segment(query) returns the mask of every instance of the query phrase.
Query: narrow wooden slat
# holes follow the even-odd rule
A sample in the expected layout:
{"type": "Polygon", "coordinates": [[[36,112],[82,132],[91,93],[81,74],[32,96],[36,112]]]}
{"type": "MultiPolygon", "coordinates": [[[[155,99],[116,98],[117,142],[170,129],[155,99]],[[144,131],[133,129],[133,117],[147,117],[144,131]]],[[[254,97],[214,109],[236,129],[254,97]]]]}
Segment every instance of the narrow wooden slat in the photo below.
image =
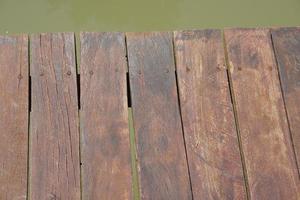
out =
{"type": "Polygon", "coordinates": [[[272,30],[272,35],[275,52],[279,70],[283,93],[286,105],[286,108],[290,125],[291,132],[294,144],[299,169],[300,157],[300,99],[300,27],[297,28],[281,28],[272,30]]]}
{"type": "Polygon", "coordinates": [[[296,164],[292,149],[289,133],[280,86],[277,69],[271,42],[269,30],[265,29],[227,29],[225,32],[232,85],[236,106],[239,127],[249,182],[249,190],[252,199],[299,199],[300,195],[296,164]]]}
{"type": "Polygon", "coordinates": [[[126,62],[125,39],[124,34],[118,33],[81,33],[81,63],[80,67],[81,73],[81,116],[82,156],[83,199],[95,200],[102,199],[132,199],[131,174],[130,143],[127,102],[126,73],[126,62]]]}
{"type": "Polygon", "coordinates": [[[175,32],[174,39],[176,60],[182,117],[190,171],[194,199],[246,199],[246,193],[243,175],[243,171],[232,106],[230,99],[230,94],[226,69],[221,30],[204,30],[202,31],[185,31],[175,32]]]}
{"type": "Polygon", "coordinates": [[[78,110],[77,97],[74,34],[70,33],[60,33],[58,34],[40,34],[32,35],[30,39],[30,44],[31,60],[30,67],[32,82],[32,110],[30,118],[30,197],[32,200],[38,199],[69,199],[75,200],[80,199],[80,175],[78,110]]]}
{"type": "Polygon", "coordinates": [[[0,36],[0,117],[0,195],[0,199],[6,200],[15,199],[26,199],[27,195],[27,165],[28,143],[28,39],[27,35],[20,35],[18,36],[0,36]]]}
{"type": "Polygon", "coordinates": [[[141,199],[181,199],[191,199],[191,190],[189,182],[188,169],[185,152],[184,143],[179,110],[175,76],[174,69],[174,57],[172,49],[172,38],[170,33],[129,33],[127,36],[127,47],[129,63],[129,74],[132,93],[132,103],[134,126],[136,136],[139,178],[141,199]]]}

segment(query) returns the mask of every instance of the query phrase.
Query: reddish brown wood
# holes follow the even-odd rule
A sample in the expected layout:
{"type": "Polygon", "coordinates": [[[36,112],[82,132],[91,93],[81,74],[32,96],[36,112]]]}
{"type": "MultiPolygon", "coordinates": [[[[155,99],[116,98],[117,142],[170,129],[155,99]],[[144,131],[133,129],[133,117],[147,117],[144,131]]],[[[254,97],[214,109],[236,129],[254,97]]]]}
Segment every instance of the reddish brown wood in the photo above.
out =
{"type": "Polygon", "coordinates": [[[81,125],[82,145],[82,161],[83,199],[95,200],[102,199],[117,199],[128,200],[132,198],[131,179],[131,166],[128,116],[126,78],[126,62],[125,39],[124,34],[120,33],[81,33],[81,63],[80,67],[81,73],[81,125]]]}
{"type": "Polygon", "coordinates": [[[279,70],[283,93],[286,105],[286,108],[290,126],[293,142],[295,148],[296,156],[298,163],[298,169],[300,162],[300,101],[300,27],[296,28],[280,28],[272,30],[272,35],[275,52],[279,70]]]}
{"type": "Polygon", "coordinates": [[[20,35],[18,36],[0,36],[0,117],[0,195],[0,199],[6,200],[19,199],[27,199],[27,165],[28,143],[28,62],[28,39],[27,35],[20,35]]]}
{"type": "Polygon", "coordinates": [[[296,164],[291,144],[288,126],[285,113],[283,100],[281,95],[279,79],[271,42],[269,30],[265,29],[229,29],[225,31],[228,54],[228,59],[230,66],[230,71],[237,112],[238,122],[245,158],[247,173],[249,181],[249,188],[251,199],[284,199],[295,200],[300,198],[299,185],[299,179],[297,172],[296,164]]]}
{"type": "Polygon", "coordinates": [[[194,199],[246,199],[246,194],[242,164],[231,101],[225,61],[221,30],[204,30],[202,31],[183,31],[175,32],[174,39],[177,70],[182,117],[190,171],[194,199]]]}
{"type": "Polygon", "coordinates": [[[179,110],[174,67],[174,57],[172,49],[172,38],[170,33],[156,33],[131,33],[127,35],[127,42],[129,65],[129,73],[132,92],[132,101],[134,125],[137,146],[138,168],[140,187],[141,199],[181,199],[191,199],[191,190],[189,182],[188,169],[185,152],[184,143],[179,110]]]}
{"type": "Polygon", "coordinates": [[[77,97],[74,34],[68,33],[60,33],[58,34],[40,34],[32,35],[30,39],[31,66],[32,88],[32,107],[30,123],[30,195],[31,200],[44,199],[63,199],[76,200],[80,199],[80,175],[78,110],[77,97]]]}

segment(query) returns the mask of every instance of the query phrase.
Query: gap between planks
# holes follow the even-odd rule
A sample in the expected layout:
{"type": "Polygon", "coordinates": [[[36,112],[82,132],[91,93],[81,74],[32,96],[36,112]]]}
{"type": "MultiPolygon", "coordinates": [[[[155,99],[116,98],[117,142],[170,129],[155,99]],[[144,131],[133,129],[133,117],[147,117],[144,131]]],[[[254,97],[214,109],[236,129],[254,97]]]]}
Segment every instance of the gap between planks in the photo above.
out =
{"type": "Polygon", "coordinates": [[[300,180],[300,172],[299,165],[296,153],[295,144],[295,140],[294,140],[291,128],[289,115],[288,114],[286,100],[284,94],[283,88],[282,77],[280,76],[280,72],[278,58],[276,55],[276,51],[274,43],[274,40],[273,35],[271,30],[270,32],[270,36],[271,40],[272,48],[274,55],[274,57],[278,74],[279,81],[280,85],[281,94],[283,101],[284,109],[287,120],[287,122],[289,133],[290,138],[293,152],[295,159],[295,163],[297,167],[297,170],[299,178],[300,180]]]}
{"type": "Polygon", "coordinates": [[[224,50],[225,60],[225,64],[227,68],[226,68],[228,84],[231,102],[233,109],[234,118],[235,122],[235,126],[237,134],[238,142],[239,146],[239,150],[242,163],[243,172],[245,189],[246,189],[247,199],[250,200],[251,198],[249,188],[248,178],[245,160],[244,154],[241,137],[237,112],[236,102],[234,94],[232,83],[233,85],[232,80],[230,72],[230,64],[228,58],[228,54],[225,37],[224,35],[224,31],[222,31],[222,42],[224,50]]]}
{"type": "Polygon", "coordinates": [[[174,34],[174,30],[172,33],[172,45],[173,57],[175,66],[174,71],[175,75],[176,87],[177,95],[177,99],[179,110],[180,120],[182,132],[183,136],[182,134],[183,140],[185,153],[187,165],[188,167],[188,174],[190,187],[191,191],[191,196],[193,200],[194,198],[193,189],[192,185],[190,169],[189,161],[187,151],[187,149],[185,137],[185,133],[183,125],[182,112],[180,101],[179,91],[179,87],[177,71],[177,67],[176,58],[175,49],[174,34]]]}

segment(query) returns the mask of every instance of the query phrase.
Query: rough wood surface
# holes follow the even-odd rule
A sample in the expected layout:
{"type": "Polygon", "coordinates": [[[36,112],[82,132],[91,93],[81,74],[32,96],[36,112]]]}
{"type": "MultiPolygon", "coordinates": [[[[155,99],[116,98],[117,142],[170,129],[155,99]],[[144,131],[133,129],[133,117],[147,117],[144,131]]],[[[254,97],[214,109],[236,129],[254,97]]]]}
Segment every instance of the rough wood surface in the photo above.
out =
{"type": "Polygon", "coordinates": [[[278,65],[284,98],[285,100],[287,113],[290,125],[290,128],[294,145],[299,169],[300,157],[300,94],[300,27],[296,28],[280,28],[272,30],[272,35],[275,52],[278,65]]]}
{"type": "Polygon", "coordinates": [[[172,49],[172,36],[168,33],[129,33],[127,36],[129,67],[129,73],[131,88],[134,127],[136,136],[138,168],[140,187],[141,199],[181,199],[191,199],[191,190],[189,182],[189,177],[179,110],[175,74],[174,57],[172,49]]]}
{"type": "Polygon", "coordinates": [[[283,103],[277,69],[271,42],[269,30],[265,29],[229,29],[225,31],[225,37],[227,45],[228,59],[230,66],[230,72],[237,112],[238,122],[244,153],[249,184],[249,188],[251,199],[300,199],[299,180],[296,165],[291,143],[288,126],[283,103]]]}
{"type": "Polygon", "coordinates": [[[0,36],[0,117],[0,195],[0,199],[6,200],[19,199],[25,200],[27,196],[27,165],[28,143],[28,39],[27,35],[20,35],[18,36],[0,36]]]}
{"type": "Polygon", "coordinates": [[[31,200],[46,199],[55,199],[76,200],[80,199],[80,172],[79,149],[78,102],[77,95],[74,35],[70,33],[61,33],[59,34],[37,34],[31,36],[30,40],[31,64],[30,62],[32,82],[32,106],[30,128],[30,196],[31,200]]]}
{"type": "Polygon", "coordinates": [[[128,118],[126,76],[126,58],[125,39],[124,34],[118,33],[81,33],[81,63],[80,67],[81,73],[81,121],[82,151],[82,167],[83,199],[95,200],[102,199],[132,199],[131,174],[130,141],[128,118]]]}
{"type": "Polygon", "coordinates": [[[241,159],[232,106],[226,69],[224,51],[221,31],[217,30],[205,30],[201,31],[185,31],[175,32],[174,40],[180,99],[188,160],[190,171],[194,199],[246,199],[246,193],[241,159]]]}

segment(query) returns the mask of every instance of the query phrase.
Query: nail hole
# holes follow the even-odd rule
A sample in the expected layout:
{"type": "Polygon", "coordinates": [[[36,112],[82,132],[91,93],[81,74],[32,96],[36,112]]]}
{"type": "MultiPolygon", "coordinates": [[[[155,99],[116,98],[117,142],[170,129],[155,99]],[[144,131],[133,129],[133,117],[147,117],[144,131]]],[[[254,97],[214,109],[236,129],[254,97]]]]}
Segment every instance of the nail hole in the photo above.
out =
{"type": "Polygon", "coordinates": [[[272,71],[273,70],[272,66],[269,66],[269,70],[272,71]]]}

